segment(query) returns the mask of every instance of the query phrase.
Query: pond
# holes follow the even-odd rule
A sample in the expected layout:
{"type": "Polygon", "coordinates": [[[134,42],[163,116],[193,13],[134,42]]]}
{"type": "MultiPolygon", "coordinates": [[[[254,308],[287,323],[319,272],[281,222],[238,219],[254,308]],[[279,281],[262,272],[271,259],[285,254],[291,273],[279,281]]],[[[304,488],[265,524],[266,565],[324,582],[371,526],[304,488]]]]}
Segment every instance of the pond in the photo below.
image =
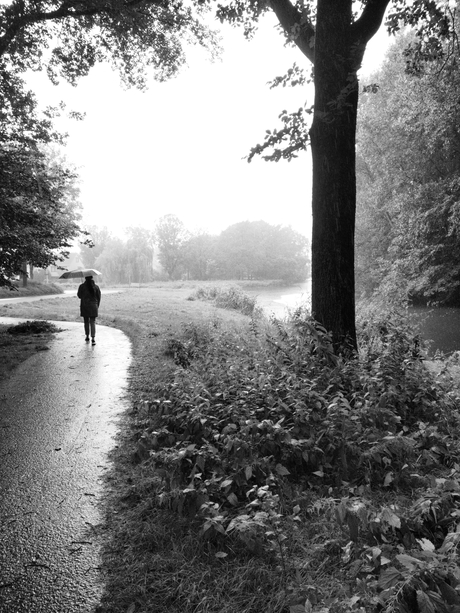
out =
{"type": "MultiPolygon", "coordinates": [[[[447,354],[460,350],[460,308],[435,308],[413,307],[409,309],[410,318],[417,327],[422,337],[429,345],[429,355],[431,356],[437,351],[447,354]]],[[[267,314],[273,314],[280,319],[286,315],[288,309],[309,302],[310,288],[310,283],[306,282],[296,285],[271,289],[261,289],[257,294],[257,301],[267,314]]]]}

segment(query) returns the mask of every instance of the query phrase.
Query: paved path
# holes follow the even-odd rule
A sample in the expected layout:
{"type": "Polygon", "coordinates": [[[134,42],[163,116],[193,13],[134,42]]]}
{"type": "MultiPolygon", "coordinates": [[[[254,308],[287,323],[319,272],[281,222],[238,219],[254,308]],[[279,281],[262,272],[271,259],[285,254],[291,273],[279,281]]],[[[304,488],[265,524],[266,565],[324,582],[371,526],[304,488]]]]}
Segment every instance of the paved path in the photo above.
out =
{"type": "MultiPolygon", "coordinates": [[[[54,322],[63,329],[50,344],[50,350],[38,353],[19,366],[0,386],[0,613],[89,613],[95,610],[103,590],[103,582],[100,571],[98,528],[102,518],[98,504],[101,497],[103,476],[109,465],[107,454],[113,446],[117,427],[117,415],[127,407],[124,394],[130,357],[130,343],[123,333],[115,329],[97,326],[97,345],[93,347],[84,342],[83,323],[54,322]]],[[[0,323],[9,323],[15,320],[0,317],[0,323]]]]}

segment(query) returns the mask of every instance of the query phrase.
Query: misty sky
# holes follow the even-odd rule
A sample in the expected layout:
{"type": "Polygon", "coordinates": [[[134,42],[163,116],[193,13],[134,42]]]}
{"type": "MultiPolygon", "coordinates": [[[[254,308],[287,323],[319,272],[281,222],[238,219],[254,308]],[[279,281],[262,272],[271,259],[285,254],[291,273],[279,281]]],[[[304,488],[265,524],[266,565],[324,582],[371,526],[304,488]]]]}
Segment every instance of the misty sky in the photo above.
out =
{"type": "MultiPolygon", "coordinates": [[[[123,228],[130,226],[153,228],[156,219],[167,213],[175,213],[190,230],[204,229],[216,234],[235,222],[262,219],[272,224],[290,225],[304,235],[310,232],[311,167],[308,152],[291,162],[268,163],[258,159],[249,164],[244,159],[252,146],[262,141],[265,130],[279,126],[278,114],[283,110],[297,110],[308,99],[306,88],[280,88],[270,90],[266,82],[287,71],[294,61],[309,66],[299,51],[284,47],[282,38],[275,28],[275,20],[267,18],[253,41],[247,42],[240,31],[225,27],[222,31],[224,52],[221,59],[211,64],[202,53],[192,49],[187,67],[176,78],[166,83],[152,83],[147,93],[123,89],[116,74],[107,66],[99,66],[74,89],[64,83],[55,88],[42,76],[32,75],[29,82],[43,104],[65,101],[70,109],[87,113],[84,122],[64,121],[59,125],[70,133],[65,155],[80,169],[84,223],[110,227],[115,234],[122,234],[123,228]]],[[[369,50],[365,68],[366,73],[381,58],[385,44],[383,32],[369,50]]]]}

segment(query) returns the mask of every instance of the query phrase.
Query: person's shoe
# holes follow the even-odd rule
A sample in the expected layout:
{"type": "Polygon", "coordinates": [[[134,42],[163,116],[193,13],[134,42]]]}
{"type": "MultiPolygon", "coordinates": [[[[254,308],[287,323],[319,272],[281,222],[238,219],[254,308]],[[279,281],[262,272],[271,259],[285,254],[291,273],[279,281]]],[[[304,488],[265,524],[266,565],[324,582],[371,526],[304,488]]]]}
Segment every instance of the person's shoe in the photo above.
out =
{"type": "Polygon", "coordinates": [[[89,342],[90,339],[89,336],[86,336],[85,338],[85,342],[89,342]]]}
{"type": "Polygon", "coordinates": [[[91,342],[93,346],[94,344],[95,346],[96,342],[94,338],[93,337],[91,342]]]}

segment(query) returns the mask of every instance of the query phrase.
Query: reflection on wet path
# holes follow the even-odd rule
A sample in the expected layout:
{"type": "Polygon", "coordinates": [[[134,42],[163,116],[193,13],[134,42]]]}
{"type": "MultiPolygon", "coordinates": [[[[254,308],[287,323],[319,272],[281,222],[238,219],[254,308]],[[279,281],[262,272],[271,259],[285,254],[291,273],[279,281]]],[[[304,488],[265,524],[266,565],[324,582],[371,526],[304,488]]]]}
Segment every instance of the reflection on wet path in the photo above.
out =
{"type": "Polygon", "coordinates": [[[18,367],[11,378],[0,384],[0,556],[0,613],[88,613],[95,610],[103,589],[99,566],[99,526],[101,519],[98,504],[101,495],[103,474],[108,465],[107,454],[113,446],[117,428],[116,417],[125,407],[123,397],[130,357],[130,343],[123,333],[115,329],[97,326],[97,345],[93,347],[84,342],[83,325],[55,322],[66,331],[56,335],[48,351],[37,354],[18,367]]]}

